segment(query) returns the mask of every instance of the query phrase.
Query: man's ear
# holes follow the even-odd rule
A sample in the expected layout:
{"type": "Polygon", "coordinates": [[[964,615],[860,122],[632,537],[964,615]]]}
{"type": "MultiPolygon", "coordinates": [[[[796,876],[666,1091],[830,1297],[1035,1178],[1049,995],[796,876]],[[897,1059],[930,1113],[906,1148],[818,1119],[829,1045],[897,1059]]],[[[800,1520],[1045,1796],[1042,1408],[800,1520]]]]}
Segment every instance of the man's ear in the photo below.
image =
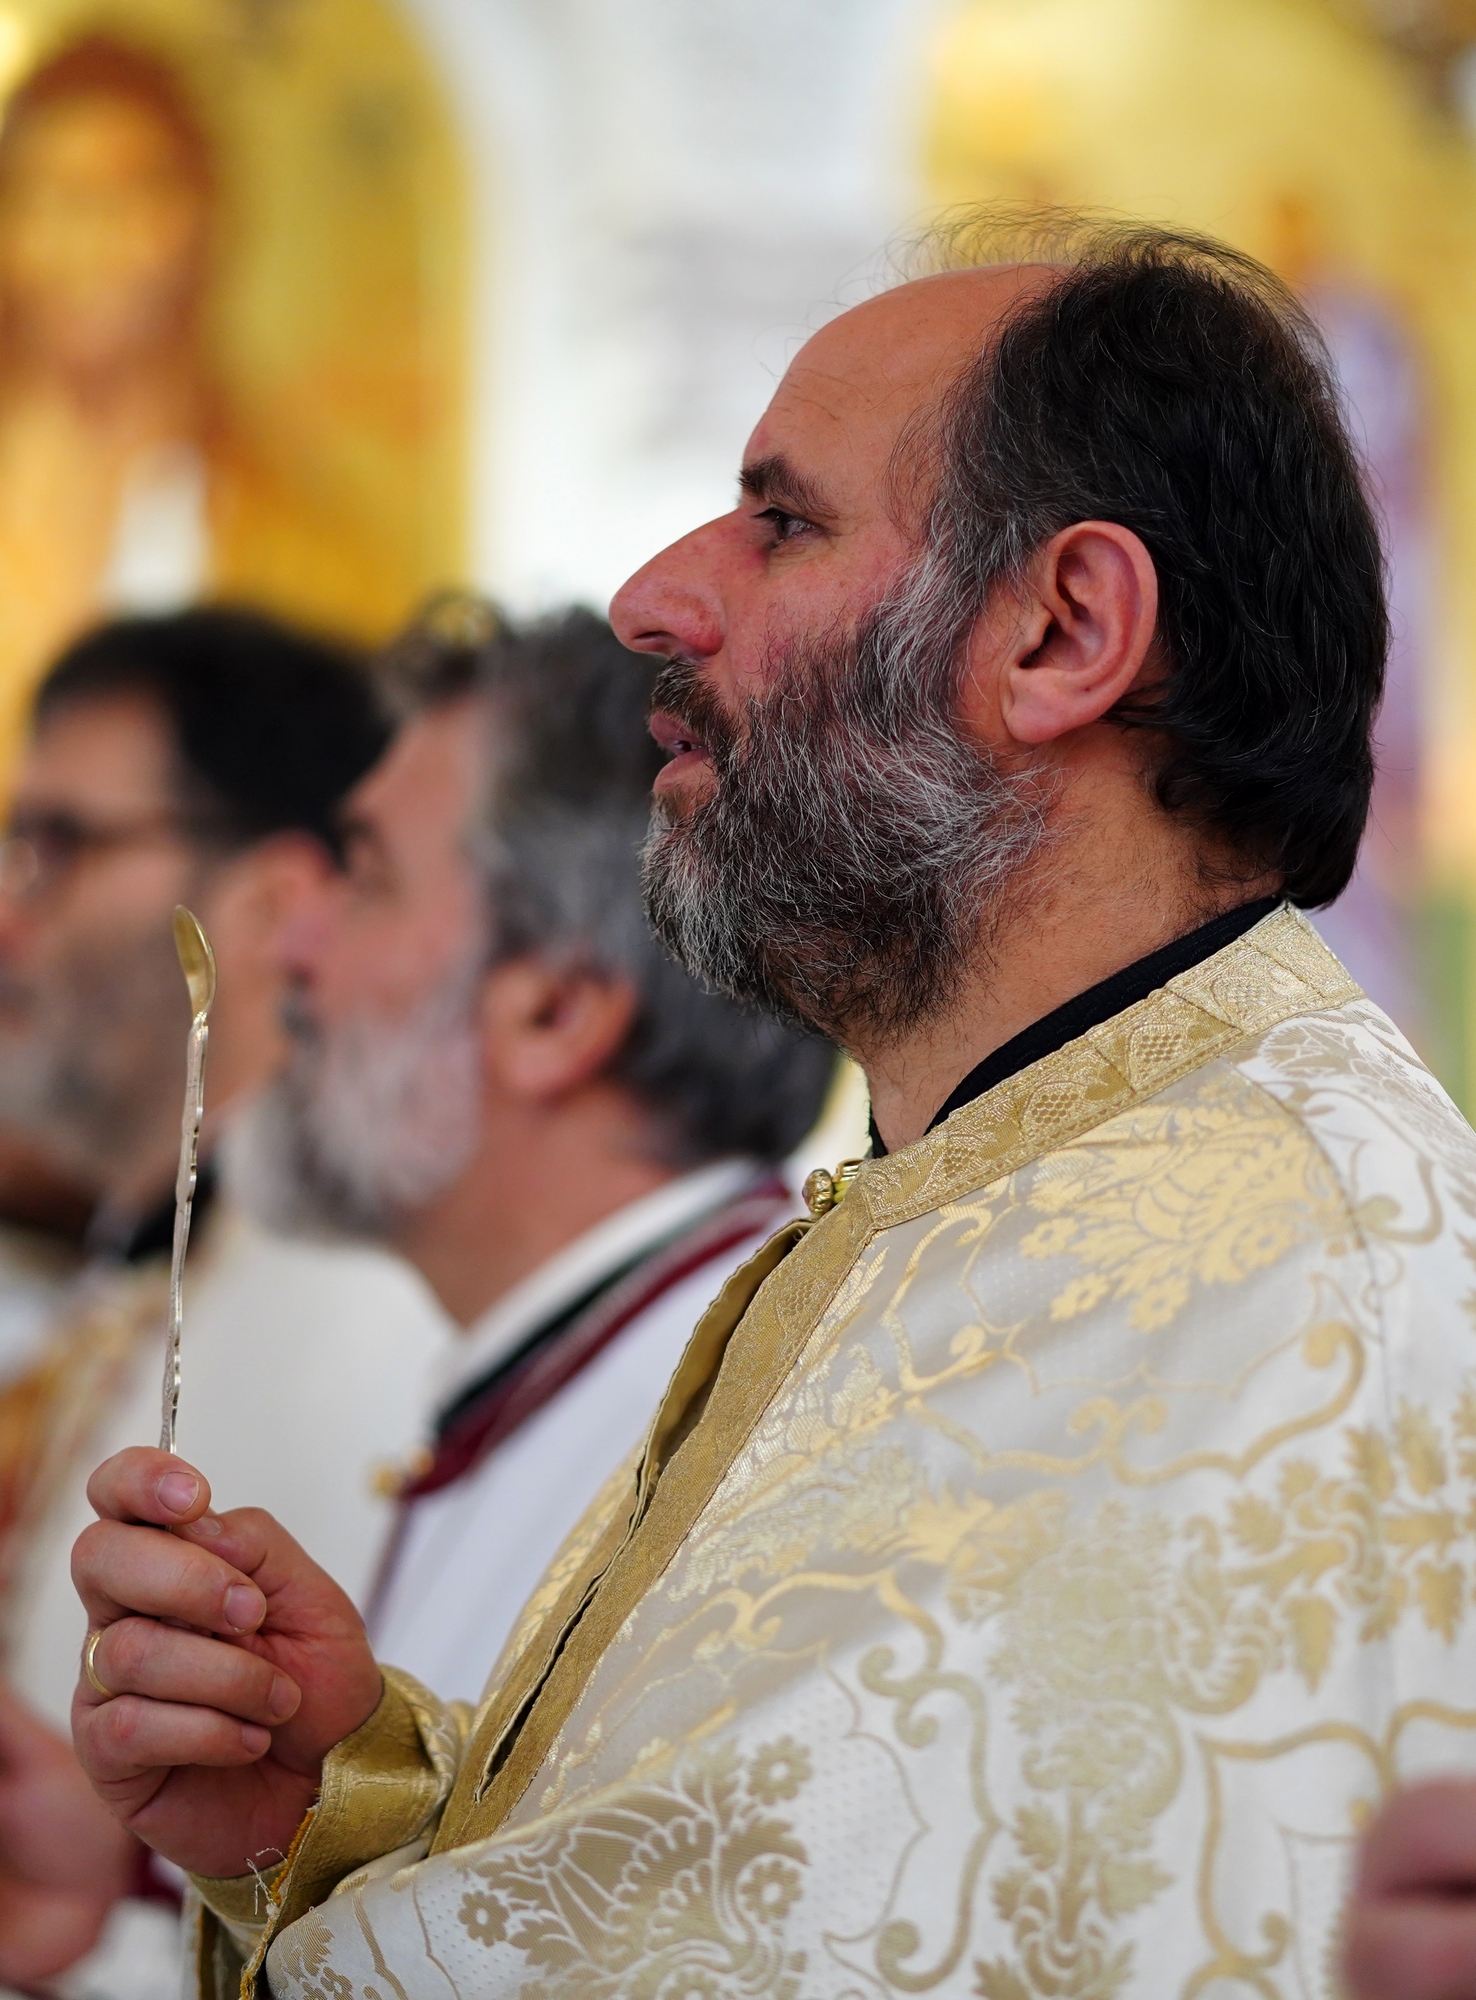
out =
{"type": "Polygon", "coordinates": [[[485,1070],[489,1083],[526,1104],[550,1102],[592,1081],[610,1066],[629,1036],[639,1005],[635,989],[628,981],[532,956],[513,959],[493,969],[484,979],[482,1011],[485,1070]]]}
{"type": "Polygon", "coordinates": [[[1037,554],[1016,586],[999,591],[974,628],[962,694],[964,717],[993,748],[1043,745],[1101,720],[1148,672],[1158,616],[1158,582],[1152,559],[1139,537],[1117,523],[1086,520],[1059,531],[1037,554]]]}

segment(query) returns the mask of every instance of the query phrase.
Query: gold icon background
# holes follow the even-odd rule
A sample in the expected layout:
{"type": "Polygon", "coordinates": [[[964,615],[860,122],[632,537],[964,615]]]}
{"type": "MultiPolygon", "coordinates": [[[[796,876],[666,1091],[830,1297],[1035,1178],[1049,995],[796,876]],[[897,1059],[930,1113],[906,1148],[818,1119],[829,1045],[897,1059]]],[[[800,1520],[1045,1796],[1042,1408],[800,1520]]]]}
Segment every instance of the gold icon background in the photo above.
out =
{"type": "Polygon", "coordinates": [[[203,596],[247,601],[370,640],[389,632],[427,589],[459,576],[464,558],[465,197],[459,155],[437,87],[409,25],[384,0],[131,0],[108,11],[70,0],[11,0],[0,12],[0,770],[9,764],[32,685],[60,643],[108,611],[167,609],[203,596]]]}

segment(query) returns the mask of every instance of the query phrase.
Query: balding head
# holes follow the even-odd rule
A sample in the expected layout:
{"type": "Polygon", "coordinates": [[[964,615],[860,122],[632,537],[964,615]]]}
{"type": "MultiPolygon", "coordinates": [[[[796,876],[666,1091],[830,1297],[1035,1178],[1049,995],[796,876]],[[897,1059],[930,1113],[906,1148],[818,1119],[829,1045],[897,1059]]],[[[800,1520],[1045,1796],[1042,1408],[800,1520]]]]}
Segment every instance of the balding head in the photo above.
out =
{"type": "Polygon", "coordinates": [[[936,485],[936,438],[943,399],[990,345],[999,326],[1022,302],[1048,288],[1054,274],[1046,264],[1022,263],[931,274],[901,285],[837,317],[807,341],[792,362],[744,449],[740,508],[667,550],[616,594],[611,618],[626,645],[672,657],[701,658],[724,695],[739,701],[761,686],[765,649],[806,630],[850,622],[893,587],[916,557],[923,521],[936,485]]]}
{"type": "MultiPolygon", "coordinates": [[[[795,468],[796,453],[835,450],[845,457],[853,483],[883,493],[896,483],[900,447],[929,430],[943,392],[987,350],[1004,316],[1024,299],[1041,293],[1058,273],[1043,264],[1022,264],[934,274],[900,285],[838,316],[810,338],[796,355],[750,441],[744,464],[750,469],[780,461],[795,468]]],[[[916,482],[904,484],[900,513],[915,528],[916,482]]]]}
{"type": "Polygon", "coordinates": [[[934,274],[898,285],[837,316],[807,340],[793,361],[754,437],[757,442],[777,413],[796,399],[840,400],[849,414],[867,413],[883,426],[896,426],[935,400],[940,383],[950,380],[985,349],[1004,315],[1024,298],[1037,295],[1061,274],[1048,265],[1022,264],[934,274]]]}
{"type": "Polygon", "coordinates": [[[1267,271],[1219,245],[1154,230],[1056,230],[1045,249],[1013,261],[942,271],[900,286],[831,322],[800,350],[748,444],[739,507],[661,555],[617,596],[613,616],[626,644],[668,657],[652,727],[673,756],[658,782],[667,859],[742,799],[753,809],[725,859],[713,840],[656,908],[670,941],[711,978],[790,1002],[837,1032],[864,1012],[892,1030],[937,1004],[1058,799],[1142,801],[1144,771],[1196,878],[1279,884],[1307,907],[1336,896],[1352,871],[1371,786],[1370,734],[1387,644],[1379,546],[1320,341],[1296,303],[1267,271]],[[908,885],[930,876],[933,916],[919,912],[908,885]],[[898,941],[911,931],[933,963],[929,976],[898,941]]]}

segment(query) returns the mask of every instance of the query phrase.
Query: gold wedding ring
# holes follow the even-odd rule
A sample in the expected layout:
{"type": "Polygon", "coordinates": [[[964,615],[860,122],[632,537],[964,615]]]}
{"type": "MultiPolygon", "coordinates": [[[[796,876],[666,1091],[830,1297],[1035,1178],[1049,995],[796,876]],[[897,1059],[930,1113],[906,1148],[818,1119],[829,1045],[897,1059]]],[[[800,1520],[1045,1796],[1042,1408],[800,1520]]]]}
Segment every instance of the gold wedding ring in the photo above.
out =
{"type": "Polygon", "coordinates": [[[98,1646],[106,1628],[98,1628],[90,1633],[85,1646],[83,1657],[84,1674],[91,1687],[105,1700],[113,1700],[115,1692],[102,1682],[95,1668],[95,1659],[98,1646]]]}

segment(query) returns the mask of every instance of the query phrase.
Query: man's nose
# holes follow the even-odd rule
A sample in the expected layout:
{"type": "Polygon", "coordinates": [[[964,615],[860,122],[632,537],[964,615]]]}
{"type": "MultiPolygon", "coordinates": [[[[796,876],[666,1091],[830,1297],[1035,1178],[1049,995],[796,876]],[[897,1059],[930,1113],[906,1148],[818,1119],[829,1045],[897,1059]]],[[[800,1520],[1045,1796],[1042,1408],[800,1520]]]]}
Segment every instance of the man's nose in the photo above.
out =
{"type": "Polygon", "coordinates": [[[285,974],[300,981],[310,981],[319,970],[331,943],[337,905],[341,898],[341,885],[336,877],[326,876],[308,884],[302,884],[282,914],[274,940],[274,951],[280,970],[285,974]]]}
{"type": "Polygon", "coordinates": [[[724,631],[720,605],[720,575],[716,558],[718,520],[697,529],[660,553],[623,584],[610,604],[610,622],[622,644],[633,651],[706,660],[718,651],[724,631]]]}

